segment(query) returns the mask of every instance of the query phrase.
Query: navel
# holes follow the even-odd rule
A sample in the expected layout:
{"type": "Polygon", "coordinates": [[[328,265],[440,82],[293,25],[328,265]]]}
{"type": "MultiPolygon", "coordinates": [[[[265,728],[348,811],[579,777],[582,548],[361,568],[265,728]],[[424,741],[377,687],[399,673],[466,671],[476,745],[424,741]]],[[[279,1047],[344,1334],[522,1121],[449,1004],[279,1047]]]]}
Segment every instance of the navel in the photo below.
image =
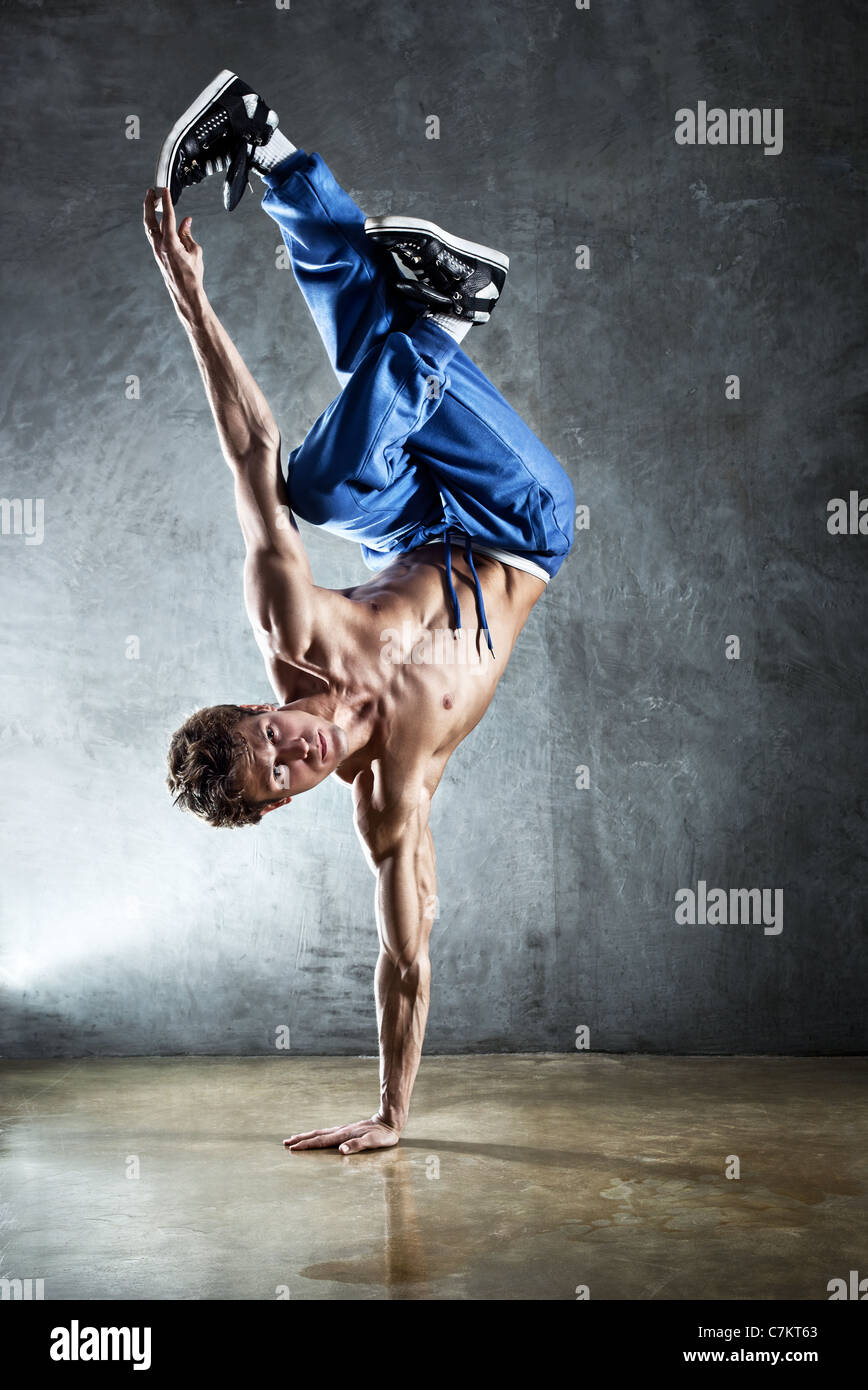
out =
{"type": "Polygon", "coordinates": [[[452,709],[454,702],[453,696],[449,693],[445,693],[442,698],[442,704],[445,709],[452,709]]]}

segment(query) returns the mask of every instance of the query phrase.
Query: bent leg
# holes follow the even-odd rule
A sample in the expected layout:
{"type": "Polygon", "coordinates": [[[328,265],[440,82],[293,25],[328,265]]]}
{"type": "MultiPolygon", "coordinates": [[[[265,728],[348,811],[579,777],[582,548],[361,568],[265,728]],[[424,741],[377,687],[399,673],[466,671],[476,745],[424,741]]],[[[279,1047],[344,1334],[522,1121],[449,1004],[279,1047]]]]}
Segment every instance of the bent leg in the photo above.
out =
{"type": "Polygon", "coordinates": [[[338,184],[320,155],[300,150],[264,177],[268,188],[261,205],[280,228],[294,274],[316,324],[334,370],[343,386],[372,347],[393,329],[409,329],[416,314],[390,286],[376,250],[364,233],[365,214],[338,184]]]}
{"type": "Polygon", "coordinates": [[[407,333],[391,332],[371,347],[336,398],[289,457],[287,483],[292,508],[302,519],[362,544],[365,561],[375,570],[395,557],[443,535],[445,526],[462,532],[477,542],[527,556],[552,575],[558,570],[573,541],[574,501],[572,486],[561,465],[450,336],[430,321],[419,319],[407,333]]]}
{"type": "Polygon", "coordinates": [[[373,568],[441,533],[445,523],[495,547],[532,556],[553,575],[573,543],[574,493],[564,469],[467,354],[438,328],[417,318],[417,312],[392,287],[364,230],[364,213],[338,184],[320,156],[299,150],[269,174],[263,206],[281,230],[297,282],[310,309],[343,390],[290,457],[288,482],[295,512],[304,519],[362,542],[367,563],[373,568]]]}
{"type": "Polygon", "coordinates": [[[440,409],[420,425],[410,446],[413,459],[423,465],[435,481],[442,498],[445,520],[476,541],[531,558],[553,576],[567,555],[574,538],[575,501],[572,484],[560,463],[479,368],[460,348],[449,364],[449,383],[440,409]]]}
{"type": "Polygon", "coordinates": [[[449,362],[458,349],[455,340],[429,321],[417,318],[407,333],[391,331],[370,347],[339,394],[311,428],[301,445],[288,456],[287,484],[292,510],[304,520],[363,544],[372,569],[378,566],[373,551],[387,563],[392,552],[410,549],[414,538],[443,527],[442,501],[432,471],[412,456],[409,445],[416,432],[440,410],[445,398],[449,362]]]}

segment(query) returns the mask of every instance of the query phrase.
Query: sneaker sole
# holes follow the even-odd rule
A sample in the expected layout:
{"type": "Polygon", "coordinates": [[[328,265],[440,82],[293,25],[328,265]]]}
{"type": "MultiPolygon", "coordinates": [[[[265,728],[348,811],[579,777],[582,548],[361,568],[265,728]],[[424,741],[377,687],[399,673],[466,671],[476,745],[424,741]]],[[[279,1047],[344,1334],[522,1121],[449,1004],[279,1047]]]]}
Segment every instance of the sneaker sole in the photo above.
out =
{"type": "Polygon", "coordinates": [[[190,127],[196,123],[211,103],[225,91],[237,78],[237,74],[228,70],[222,70],[198,96],[173,126],[161,150],[156,169],[155,186],[159,188],[168,187],[170,170],[179,146],[190,127]]]}
{"type": "Polygon", "coordinates": [[[509,267],[509,256],[492,248],[453,236],[432,222],[419,218],[396,216],[383,216],[381,217],[366,217],[364,227],[366,234],[371,234],[377,231],[400,232],[422,232],[436,237],[448,250],[473,256],[477,260],[496,267],[506,272],[509,267]]]}

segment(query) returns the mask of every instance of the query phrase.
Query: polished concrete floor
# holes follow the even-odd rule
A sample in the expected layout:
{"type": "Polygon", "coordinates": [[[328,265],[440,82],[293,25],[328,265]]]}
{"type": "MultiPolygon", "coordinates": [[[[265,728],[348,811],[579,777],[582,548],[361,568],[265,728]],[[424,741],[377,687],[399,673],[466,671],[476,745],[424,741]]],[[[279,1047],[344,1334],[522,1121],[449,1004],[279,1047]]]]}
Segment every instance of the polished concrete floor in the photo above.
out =
{"type": "Polygon", "coordinates": [[[0,1276],[45,1279],[45,1299],[575,1299],[577,1286],[587,1285],[591,1299],[822,1299],[830,1279],[868,1270],[865,1082],[868,1062],[861,1059],[714,1058],[574,1055],[425,1057],[409,1123],[399,1148],[349,1158],[329,1151],[290,1155],[280,1141],[293,1132],[357,1119],[369,1113],[377,1094],[376,1061],[364,1058],[166,1058],[0,1062],[0,1276]],[[732,1155],[740,1161],[739,1179],[724,1176],[732,1155]]]}

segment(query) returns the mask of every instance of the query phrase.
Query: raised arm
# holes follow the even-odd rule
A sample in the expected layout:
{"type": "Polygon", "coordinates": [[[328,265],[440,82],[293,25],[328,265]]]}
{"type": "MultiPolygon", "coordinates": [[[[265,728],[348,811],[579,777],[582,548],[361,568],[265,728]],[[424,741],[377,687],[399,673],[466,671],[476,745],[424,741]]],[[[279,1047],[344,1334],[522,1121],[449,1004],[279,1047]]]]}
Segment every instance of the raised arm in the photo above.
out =
{"type": "Polygon", "coordinates": [[[236,508],[246,548],[244,580],[246,606],[258,642],[266,657],[291,660],[310,649],[316,594],[308,561],[291,509],[280,464],[280,437],[274,417],[261,391],[213,309],[204,290],[202,247],[192,239],[189,216],[176,228],[174,210],[168,190],[161,190],[162,222],[156,220],[157,196],[149,189],[144,206],[144,222],[156,260],[199,367],[225,459],[234,476],[236,508]]]}

